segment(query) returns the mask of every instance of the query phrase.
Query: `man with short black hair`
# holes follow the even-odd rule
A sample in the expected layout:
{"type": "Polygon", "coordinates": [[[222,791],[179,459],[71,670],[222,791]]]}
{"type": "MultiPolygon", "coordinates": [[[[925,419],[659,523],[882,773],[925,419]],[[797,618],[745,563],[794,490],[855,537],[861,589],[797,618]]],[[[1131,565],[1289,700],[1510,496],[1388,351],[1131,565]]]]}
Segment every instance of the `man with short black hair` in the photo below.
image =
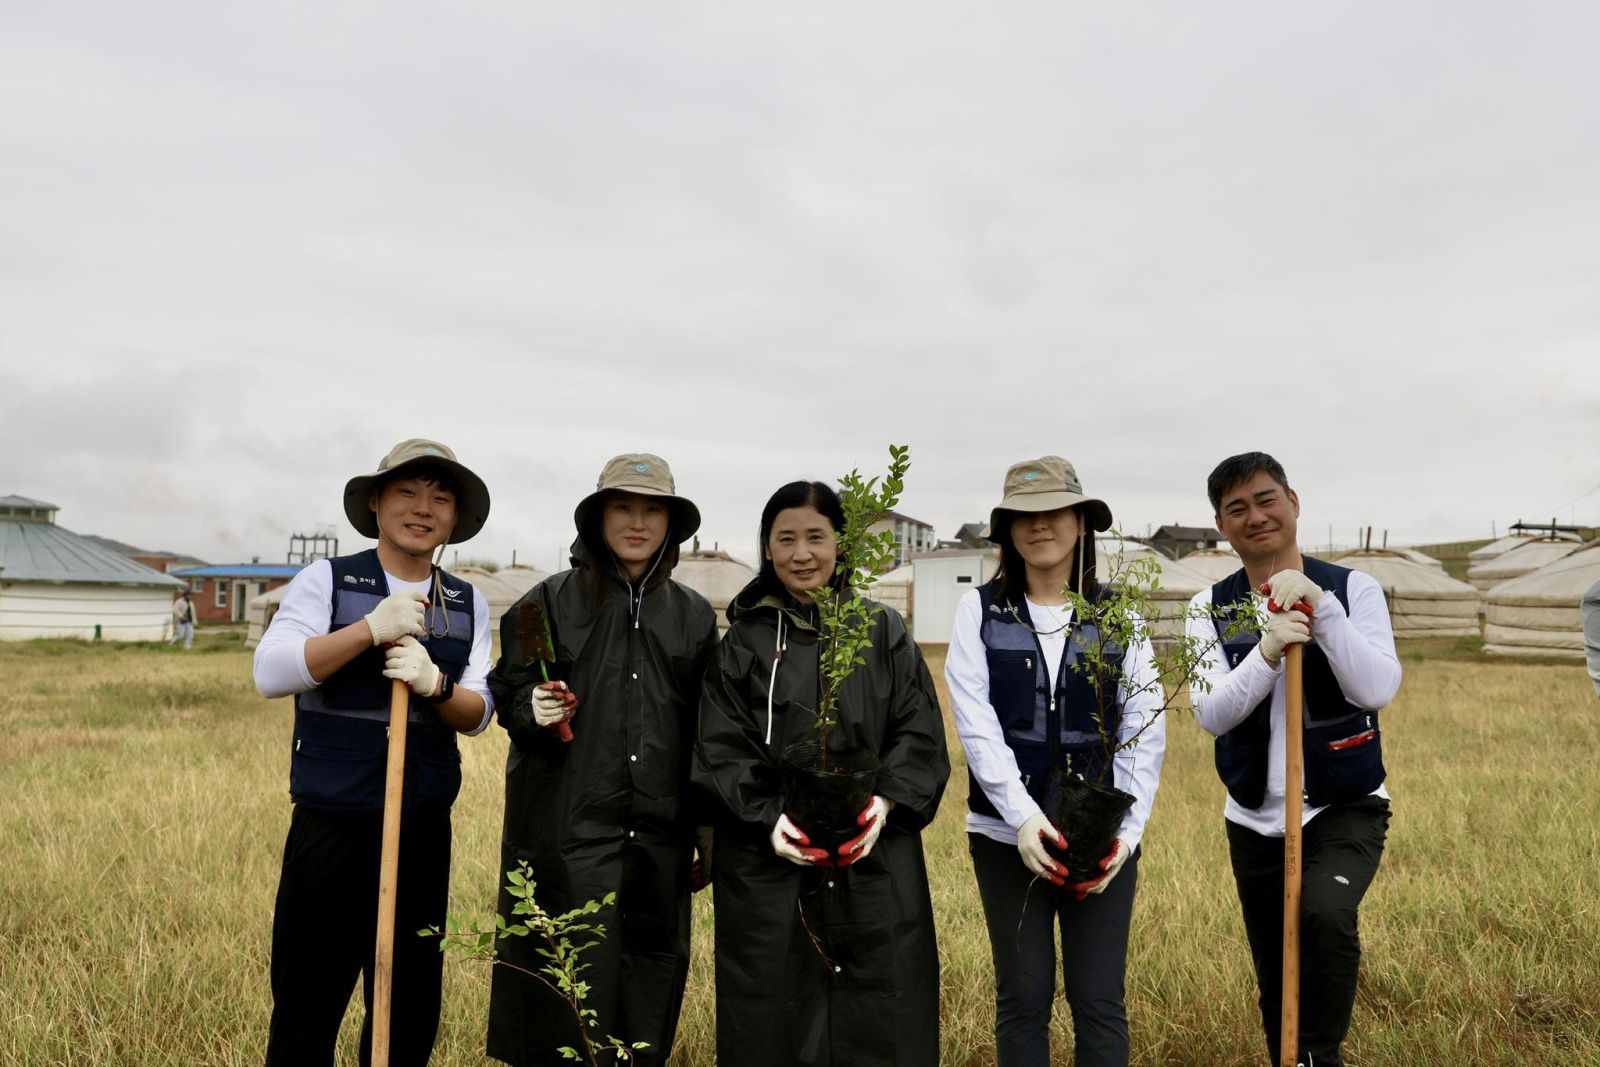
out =
{"type": "Polygon", "coordinates": [[[358,532],[379,542],[366,552],[315,562],[295,576],[254,656],[255,683],[268,698],[295,694],[295,719],[289,783],[294,805],[276,901],[271,962],[273,1005],[266,1064],[330,1067],[340,1023],[358,975],[367,1009],[358,1058],[370,1062],[374,955],[392,679],[410,688],[395,919],[390,1044],[392,1066],[427,1064],[437,1034],[443,960],[436,941],[417,936],[416,930],[445,923],[451,847],[450,811],[462,780],[456,734],[482,732],[494,708],[487,684],[492,639],[487,603],[474,587],[434,564],[436,549],[471,538],[483,525],[489,510],[488,488],[443,445],[413,438],[394,447],[372,474],[356,476],[344,488],[345,515],[358,532]]]}
{"type": "Polygon", "coordinates": [[[1301,555],[1296,538],[1299,502],[1280,464],[1266,453],[1252,452],[1224,459],[1207,481],[1217,525],[1242,560],[1243,568],[1195,596],[1191,607],[1224,611],[1216,623],[1192,611],[1188,636],[1214,647],[1202,664],[1202,681],[1190,687],[1196,718],[1215,738],[1215,761],[1228,793],[1224,813],[1233,870],[1259,988],[1259,1001],[1272,1065],[1279,1064],[1282,974],[1285,789],[1303,790],[1303,837],[1299,1062],[1307,1067],[1338,1067],[1353,1008],[1360,954],[1356,912],[1383,855],[1389,812],[1378,717],[1398,690],[1401,674],[1383,591],[1373,577],[1301,555]],[[1284,651],[1292,644],[1304,645],[1304,766],[1301,782],[1286,783],[1284,651]],[[1254,612],[1261,631],[1228,636],[1226,616],[1235,612],[1254,612]],[[1252,594],[1267,590],[1265,611],[1252,594]]]}

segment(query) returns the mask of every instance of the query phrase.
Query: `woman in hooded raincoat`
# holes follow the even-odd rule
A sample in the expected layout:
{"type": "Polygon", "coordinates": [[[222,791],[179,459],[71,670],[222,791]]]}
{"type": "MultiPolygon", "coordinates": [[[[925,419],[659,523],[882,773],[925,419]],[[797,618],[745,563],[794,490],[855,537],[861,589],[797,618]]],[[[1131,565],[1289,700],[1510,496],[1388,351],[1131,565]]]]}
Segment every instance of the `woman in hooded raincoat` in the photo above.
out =
{"type": "Polygon", "coordinates": [[[864,831],[832,853],[814,847],[786,813],[779,756],[790,743],[817,739],[813,721],[820,683],[813,588],[843,582],[835,567],[836,537],[844,518],[837,495],[822,483],[793,482],[768,501],[761,520],[762,571],[729,607],[730,626],[705,681],[693,778],[714,797],[718,821],[713,877],[716,924],[717,1058],[720,1065],[933,1064],[939,1057],[939,962],[920,833],[935,815],[949,772],[942,716],[930,674],[901,617],[878,605],[864,659],[843,687],[827,749],[866,748],[880,759],[872,801],[858,819],[864,831]]]}
{"type": "MultiPolygon", "coordinates": [[[[618,456],[606,464],[597,490],[577,505],[572,567],[540,583],[502,617],[502,655],[489,680],[500,722],[510,734],[501,867],[507,872],[529,863],[542,907],[557,914],[616,892],[616,901],[594,917],[606,934],[581,957],[597,1034],[648,1043],[635,1062],[662,1063],[670,1053],[688,970],[691,890],[705,884],[694,856],[700,819],[689,799],[688,773],[702,676],[715,648],[715,613],[699,594],[669,579],[680,545],[699,528],[699,510],[676,492],[669,467],[655,455],[618,456]],[[529,603],[543,609],[555,654],[546,684],[535,654],[529,603]]],[[[492,972],[488,1054],[515,1065],[567,1063],[557,1049],[581,1046],[575,1021],[566,1002],[537,979],[506,965],[492,972]]],[[[535,973],[547,963],[533,937],[499,941],[502,961],[535,973]]],[[[511,924],[514,900],[502,886],[498,911],[511,924]]]]}

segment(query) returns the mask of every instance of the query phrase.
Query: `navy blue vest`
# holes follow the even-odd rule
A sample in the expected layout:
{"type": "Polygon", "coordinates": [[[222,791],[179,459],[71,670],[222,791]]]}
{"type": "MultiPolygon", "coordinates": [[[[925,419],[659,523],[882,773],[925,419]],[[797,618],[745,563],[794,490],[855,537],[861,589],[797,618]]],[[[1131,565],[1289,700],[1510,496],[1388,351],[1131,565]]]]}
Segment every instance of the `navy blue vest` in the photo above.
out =
{"type": "MultiPolygon", "coordinates": [[[[1059,767],[1093,782],[1100,779],[1110,759],[1096,716],[1098,704],[1094,683],[1075,665],[1081,662],[1083,650],[1100,639],[1096,625],[1073,618],[1052,692],[1048,668],[1025,605],[1013,605],[1004,599],[994,581],[979,587],[982,621],[979,632],[985,648],[989,680],[989,702],[999,717],[1006,743],[1014,753],[1025,787],[1036,800],[1043,796],[1050,770],[1059,767]]],[[[999,814],[969,770],[969,810],[998,818],[999,814]]],[[[1114,736],[1121,708],[1114,677],[1103,684],[1108,729],[1114,736]]],[[[1109,642],[1102,651],[1107,660],[1118,660],[1126,650],[1109,642]]]]}
{"type": "MultiPolygon", "coordinates": [[[[1304,791],[1307,804],[1318,806],[1357,799],[1377,789],[1384,779],[1378,713],[1354,706],[1346,699],[1326,656],[1314,641],[1306,644],[1303,656],[1304,752],[1304,791]]],[[[1245,808],[1258,809],[1264,801],[1267,777],[1271,695],[1237,726],[1215,739],[1216,769],[1233,799],[1245,808]]],[[[1348,569],[1303,556],[1303,573],[1320,587],[1336,596],[1348,614],[1348,569]]],[[[1243,568],[1212,586],[1212,604],[1234,611],[1249,610],[1250,590],[1243,568]]],[[[1232,670],[1259,644],[1259,633],[1245,632],[1224,640],[1220,650],[1232,670]]],[[[1219,616],[1217,623],[1220,635],[1228,624],[1219,616]]]]}
{"type": "MultiPolygon", "coordinates": [[[[321,811],[381,811],[384,799],[391,680],[383,676],[384,652],[371,647],[315,688],[297,696],[289,790],[295,802],[321,811]]],[[[459,791],[461,776],[455,730],[441,721],[431,702],[412,696],[409,712],[403,805],[405,809],[448,809],[459,791]]],[[[420,639],[437,667],[458,683],[469,661],[474,635],[473,587],[441,570],[443,605],[431,605],[426,613],[427,633],[420,639]]],[[[388,593],[387,582],[375,549],[330,560],[333,575],[330,633],[354,622],[371,612],[388,593]]]]}

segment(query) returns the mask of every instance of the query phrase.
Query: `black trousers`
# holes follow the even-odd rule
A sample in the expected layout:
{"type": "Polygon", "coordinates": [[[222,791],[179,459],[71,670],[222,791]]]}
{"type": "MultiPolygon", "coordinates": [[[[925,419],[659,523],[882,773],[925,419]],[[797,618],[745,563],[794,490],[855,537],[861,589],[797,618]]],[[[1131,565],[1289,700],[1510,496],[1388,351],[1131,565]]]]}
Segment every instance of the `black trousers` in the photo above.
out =
{"type": "MultiPolygon", "coordinates": [[[[372,996],[382,824],[381,812],[331,813],[295,807],[286,843],[274,919],[270,978],[274,1002],[266,1058],[269,1067],[331,1067],[341,1021],[357,977],[362,976],[365,1009],[359,1056],[363,1067],[370,1062],[372,996]]],[[[446,811],[406,812],[402,821],[397,893],[390,1045],[392,1067],[426,1064],[433,1048],[439,1021],[443,957],[436,939],[418,937],[416,930],[445,924],[451,847],[450,813],[446,811]]]]}
{"type": "Polygon", "coordinates": [[[1124,975],[1139,856],[1138,848],[1103,893],[1077,901],[1073,893],[1038,880],[1025,867],[1016,847],[970,832],[969,845],[991,944],[996,980],[996,1041],[999,1067],[1031,1067],[1051,1063],[1048,1032],[1054,993],[1057,924],[1060,932],[1063,990],[1073,1018],[1076,1067],[1126,1067],[1130,1056],[1124,994],[1124,975]]]}
{"type": "MultiPolygon", "coordinates": [[[[1309,1067],[1343,1067],[1340,1046],[1348,1031],[1356,992],[1360,953],[1357,910],[1380,864],[1390,817],[1389,802],[1370,795],[1350,803],[1333,805],[1318,814],[1304,829],[1302,886],[1299,1061],[1309,1067]]],[[[1259,989],[1259,1001],[1270,1063],[1277,1065],[1281,1022],[1284,841],[1226,822],[1230,854],[1259,989]]]]}

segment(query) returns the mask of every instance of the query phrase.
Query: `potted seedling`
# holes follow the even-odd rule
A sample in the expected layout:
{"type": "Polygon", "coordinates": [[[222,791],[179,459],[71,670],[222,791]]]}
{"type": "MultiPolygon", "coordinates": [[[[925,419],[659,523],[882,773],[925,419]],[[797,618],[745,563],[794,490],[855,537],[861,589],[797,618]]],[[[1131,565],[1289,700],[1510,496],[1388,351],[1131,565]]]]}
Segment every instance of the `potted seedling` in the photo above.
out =
{"type": "Polygon", "coordinates": [[[879,760],[875,752],[856,747],[829,750],[829,733],[849,710],[839,704],[845,683],[858,666],[864,665],[872,624],[882,607],[865,599],[879,572],[894,562],[894,532],[870,528],[898,503],[909,464],[909,446],[890,445],[890,465],[885,477],[863,478],[856,469],[839,480],[844,527],[837,536],[836,581],[811,592],[817,612],[819,689],[814,721],[815,739],[798,742],[783,750],[786,814],[809,836],[814,846],[831,851],[861,832],[856,817],[872,799],[879,760]]]}
{"type": "Polygon", "coordinates": [[[1065,851],[1047,845],[1066,868],[1067,884],[1089,881],[1103,874],[1097,862],[1106,855],[1135,797],[1112,784],[1116,754],[1137,746],[1145,733],[1180,699],[1185,699],[1192,685],[1209,692],[1210,685],[1201,672],[1203,661],[1227,638],[1259,627],[1255,611],[1227,613],[1211,604],[1165,610],[1182,635],[1164,655],[1154,655],[1147,672],[1124,660],[1127,649],[1152,647],[1153,626],[1163,609],[1155,594],[1160,586],[1160,559],[1148,556],[1118,563],[1108,580],[1087,596],[1066,588],[1063,593],[1076,621],[1071,639],[1078,655],[1070,667],[1088,682],[1095,704],[1094,720],[1100,741],[1099,758],[1089,760],[1094,776],[1086,777],[1064,764],[1052,769],[1041,808],[1069,844],[1065,851]],[[1157,696],[1157,709],[1125,737],[1121,710],[1129,700],[1148,694],[1157,696]],[[1190,618],[1204,618],[1208,625],[1198,628],[1214,637],[1190,636],[1187,625],[1190,618]]]}

